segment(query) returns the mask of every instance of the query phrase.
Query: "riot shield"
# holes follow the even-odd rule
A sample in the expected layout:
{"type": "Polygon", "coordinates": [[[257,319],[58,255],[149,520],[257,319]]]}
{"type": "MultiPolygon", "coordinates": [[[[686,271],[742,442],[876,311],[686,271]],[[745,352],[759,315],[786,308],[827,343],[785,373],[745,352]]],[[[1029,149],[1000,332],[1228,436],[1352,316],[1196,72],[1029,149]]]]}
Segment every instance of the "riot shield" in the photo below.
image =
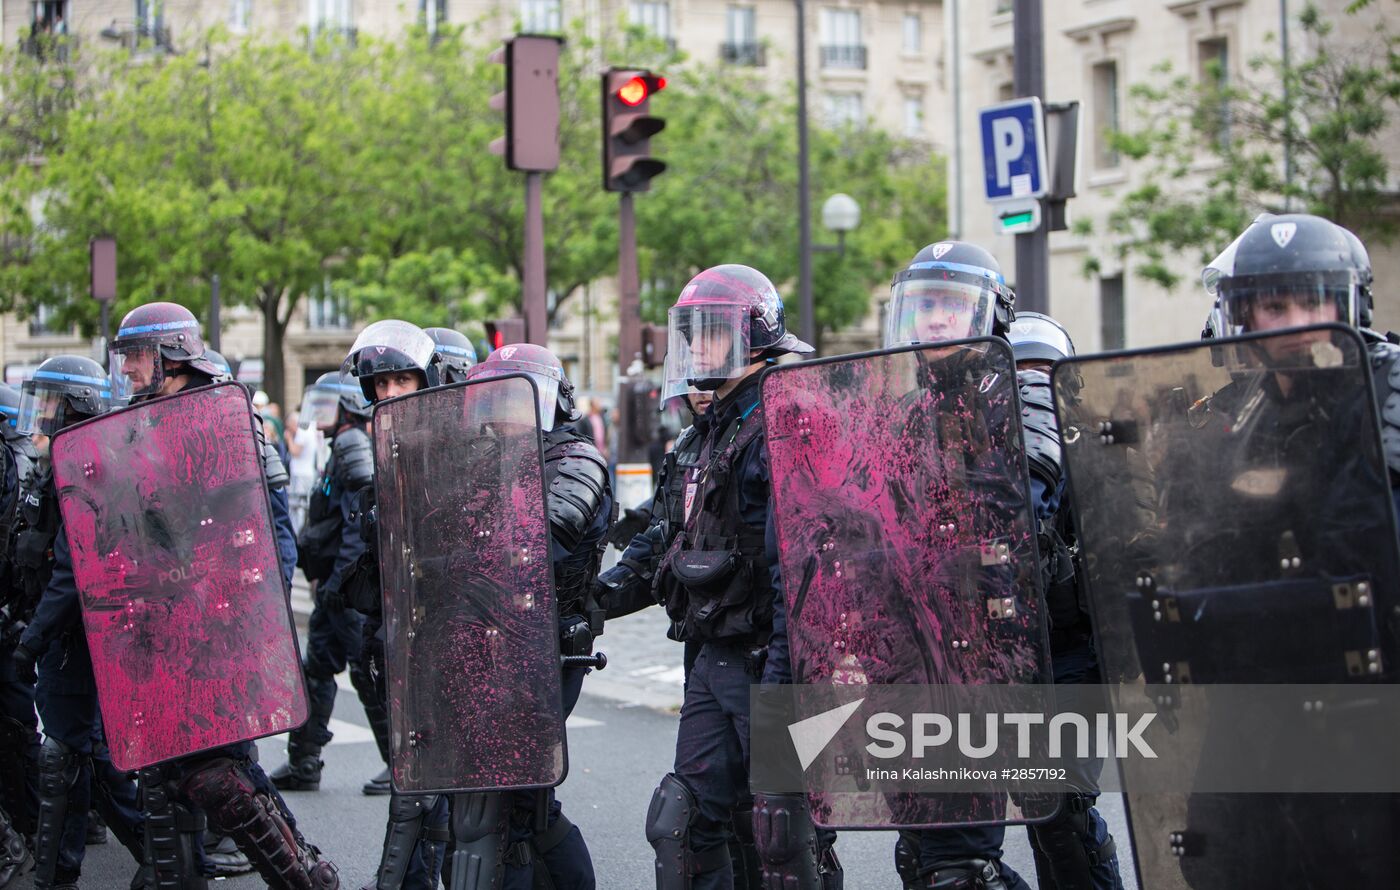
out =
{"type": "Polygon", "coordinates": [[[254,416],[245,387],[228,383],[156,399],[79,424],[57,434],[52,443],[53,468],[112,762],[123,770],[134,770],[211,748],[288,731],[306,721],[307,703],[294,629],[278,555],[254,416]]]}
{"type": "Polygon", "coordinates": [[[553,787],[565,778],[566,762],[556,606],[552,584],[549,529],[544,500],[542,449],[533,382],[517,375],[418,392],[377,406],[374,419],[379,540],[387,654],[393,783],[403,793],[454,792],[553,787]]]}
{"type": "MultiPolygon", "coordinates": [[[[767,373],[761,385],[771,464],[775,525],[786,600],[794,680],[802,684],[1009,684],[1049,682],[1048,653],[1014,363],[1009,347],[1001,340],[979,340],[850,356],[778,367],[767,373]]],[[[808,786],[814,816],[822,826],[860,828],[1011,822],[1046,817],[1054,810],[1026,801],[1022,813],[1002,795],[902,794],[821,791],[808,786]]]]}
{"type": "MultiPolygon", "coordinates": [[[[1056,367],[1054,385],[1102,669],[1119,699],[1173,684],[1305,684],[1393,683],[1397,675],[1396,616],[1400,603],[1400,554],[1364,344],[1351,328],[1327,327],[1077,359],[1056,367]]],[[[1131,765],[1123,766],[1139,875],[1144,886],[1210,888],[1253,886],[1334,887],[1363,882],[1394,887],[1400,880],[1395,851],[1396,798],[1387,795],[1135,793],[1131,765]]],[[[1204,706],[1180,708],[1172,695],[1153,694],[1164,720],[1170,721],[1190,763],[1210,763],[1212,745],[1226,745],[1225,725],[1249,725],[1258,764],[1271,764],[1271,740],[1304,732],[1348,733],[1349,717],[1340,713],[1302,723],[1308,701],[1285,726],[1259,715],[1204,706]]],[[[1290,769],[1326,768],[1318,764],[1289,764],[1290,769]]]]}

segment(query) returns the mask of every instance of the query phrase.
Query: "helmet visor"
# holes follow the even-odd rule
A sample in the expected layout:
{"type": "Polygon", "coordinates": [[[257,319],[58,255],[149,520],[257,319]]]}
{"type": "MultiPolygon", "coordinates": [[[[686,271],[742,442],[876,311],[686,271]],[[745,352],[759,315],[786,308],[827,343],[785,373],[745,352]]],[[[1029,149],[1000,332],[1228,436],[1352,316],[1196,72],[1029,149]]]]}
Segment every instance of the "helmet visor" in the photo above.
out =
{"type": "MultiPolygon", "coordinates": [[[[467,380],[474,381],[494,378],[512,374],[525,374],[534,382],[537,394],[537,409],[540,428],[544,431],[552,430],[555,424],[561,375],[559,370],[533,362],[509,360],[499,360],[477,365],[468,371],[467,380]]],[[[507,416],[508,412],[496,412],[507,416]]]]}
{"type": "Polygon", "coordinates": [[[338,390],[322,386],[311,386],[304,391],[299,414],[301,424],[309,428],[317,428],[327,432],[333,429],[337,417],[340,394],[338,390]]]}
{"type": "Polygon", "coordinates": [[[995,294],[979,280],[963,281],[957,273],[944,273],[937,277],[911,277],[896,282],[893,288],[887,323],[885,346],[891,347],[916,343],[936,343],[985,336],[992,331],[995,294]]]}
{"type": "Polygon", "coordinates": [[[19,433],[26,435],[40,434],[48,436],[54,435],[63,425],[66,400],[62,392],[46,388],[37,388],[33,380],[23,383],[21,401],[16,428],[19,433]]]}
{"type": "Polygon", "coordinates": [[[114,403],[123,403],[136,396],[151,395],[158,392],[165,378],[163,356],[157,343],[148,341],[114,346],[109,351],[110,384],[114,403]]]}
{"type": "Polygon", "coordinates": [[[729,380],[740,377],[754,361],[750,356],[748,307],[731,304],[692,304],[674,306],[668,313],[668,349],[662,395],[663,399],[683,394],[691,387],[702,390],[715,390],[729,380]]]}
{"type": "Polygon", "coordinates": [[[1250,276],[1222,279],[1220,286],[1220,322],[1224,329],[1223,334],[1256,333],[1333,322],[1355,325],[1359,289],[1354,274],[1342,272],[1250,276]]]}

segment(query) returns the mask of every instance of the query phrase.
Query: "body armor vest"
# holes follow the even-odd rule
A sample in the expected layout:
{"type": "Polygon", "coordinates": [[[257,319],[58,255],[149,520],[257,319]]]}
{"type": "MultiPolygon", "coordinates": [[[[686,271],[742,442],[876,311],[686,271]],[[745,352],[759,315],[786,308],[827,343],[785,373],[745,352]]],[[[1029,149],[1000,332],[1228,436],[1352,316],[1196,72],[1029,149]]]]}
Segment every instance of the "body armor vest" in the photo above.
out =
{"type": "Polygon", "coordinates": [[[684,516],[682,528],[663,558],[657,582],[666,594],[665,606],[680,640],[737,640],[765,645],[771,632],[773,601],[765,549],[765,529],[750,527],[741,514],[738,458],[764,433],[762,404],[758,402],[724,429],[704,439],[694,465],[685,473],[681,507],[684,516]]]}

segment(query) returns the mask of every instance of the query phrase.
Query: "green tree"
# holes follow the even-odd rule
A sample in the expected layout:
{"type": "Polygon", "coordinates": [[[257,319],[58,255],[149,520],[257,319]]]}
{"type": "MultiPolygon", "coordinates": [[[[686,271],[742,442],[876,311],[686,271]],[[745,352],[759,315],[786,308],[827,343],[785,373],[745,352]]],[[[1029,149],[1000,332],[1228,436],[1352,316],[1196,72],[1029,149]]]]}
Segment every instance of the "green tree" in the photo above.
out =
{"type": "MultiPolygon", "coordinates": [[[[1121,258],[1136,257],[1138,274],[1171,289],[1179,282],[1171,261],[1182,253],[1192,253],[1204,263],[1233,239],[1256,213],[1292,210],[1320,214],[1356,230],[1363,238],[1387,240],[1394,234],[1381,212],[1394,198],[1386,192],[1390,169],[1382,139],[1400,100],[1400,42],[1381,25],[1363,42],[1343,41],[1311,5],[1302,11],[1297,23],[1315,50],[1286,68],[1276,53],[1249,59],[1246,76],[1232,83],[1214,62],[1199,79],[1173,73],[1168,65],[1159,69],[1159,82],[1135,85],[1129,90],[1142,125],[1113,136],[1114,145],[1129,159],[1143,163],[1140,184],[1125,193],[1105,223],[1121,258]]],[[[1090,258],[1086,272],[1095,272],[1099,260],[1090,258]]]]}

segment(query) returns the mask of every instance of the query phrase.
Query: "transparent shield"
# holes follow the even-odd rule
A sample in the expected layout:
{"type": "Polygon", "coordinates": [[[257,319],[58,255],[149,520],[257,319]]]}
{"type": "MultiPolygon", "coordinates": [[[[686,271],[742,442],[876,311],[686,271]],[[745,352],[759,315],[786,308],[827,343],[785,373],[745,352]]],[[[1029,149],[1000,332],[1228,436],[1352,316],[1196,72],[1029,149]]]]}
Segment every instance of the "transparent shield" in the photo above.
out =
{"type": "Polygon", "coordinates": [[[307,709],[297,645],[278,555],[252,409],[245,389],[234,384],[199,389],[148,402],[65,429],[52,442],[53,467],[112,761],[122,770],[132,770],[219,746],[285,732],[305,722],[307,709]]]}
{"type": "MultiPolygon", "coordinates": [[[[1213,684],[1392,683],[1396,679],[1400,567],[1388,474],[1382,456],[1365,347],[1353,329],[1322,327],[1074,361],[1058,366],[1053,380],[1080,531],[1079,540],[1105,681],[1124,684],[1119,696],[1137,696],[1145,684],[1213,684]]],[[[1152,887],[1337,886],[1337,869],[1364,864],[1369,880],[1388,886],[1400,880],[1392,841],[1398,828],[1394,798],[1381,795],[1134,795],[1131,770],[1124,774],[1142,883],[1152,887]]],[[[1214,744],[1210,713],[1176,713],[1171,702],[1157,700],[1164,720],[1173,720],[1195,756],[1208,761],[1214,744]]],[[[1259,723],[1259,760],[1269,761],[1270,740],[1299,729],[1259,723]]]]}
{"type": "Polygon", "coordinates": [[[423,391],[378,405],[374,417],[382,588],[387,646],[393,782],[400,791],[415,793],[551,787],[564,780],[566,765],[556,605],[553,593],[536,392],[527,376],[512,376],[423,391]]]}
{"type": "MultiPolygon", "coordinates": [[[[1034,527],[1027,485],[1015,371],[1010,350],[1003,341],[986,339],[952,345],[883,352],[784,366],[766,373],[762,385],[777,532],[795,682],[809,684],[1008,684],[1046,682],[1049,676],[1034,527]]],[[[1041,818],[1054,812],[1038,803],[1019,813],[1005,796],[809,793],[818,822],[833,827],[859,828],[1009,822],[1041,818]]]]}

